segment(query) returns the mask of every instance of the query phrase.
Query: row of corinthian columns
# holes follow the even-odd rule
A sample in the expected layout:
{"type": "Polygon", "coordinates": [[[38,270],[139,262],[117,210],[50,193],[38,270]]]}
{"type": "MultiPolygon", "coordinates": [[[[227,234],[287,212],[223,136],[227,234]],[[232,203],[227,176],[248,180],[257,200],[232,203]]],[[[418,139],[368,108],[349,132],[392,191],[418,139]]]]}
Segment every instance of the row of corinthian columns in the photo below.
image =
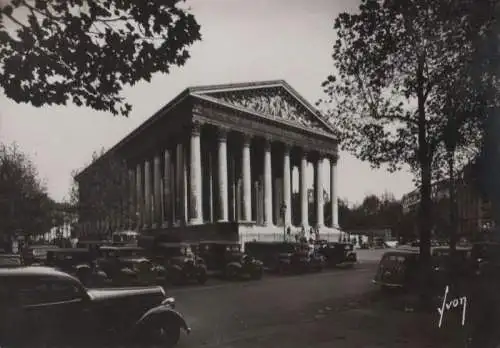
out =
{"type": "MultiPolygon", "coordinates": [[[[152,164],[150,159],[136,165],[135,171],[129,172],[129,179],[135,181],[135,201],[130,213],[136,216],[139,226],[150,226],[154,228],[164,220],[163,211],[172,212],[171,221],[175,217],[194,225],[203,224],[203,178],[200,124],[195,124],[192,128],[190,136],[189,162],[184,155],[185,147],[178,143],[176,149],[175,164],[170,148],[164,151],[163,181],[160,155],[155,156],[152,164]],[[168,185],[174,180],[174,186],[168,185]],[[187,179],[190,189],[188,193],[187,179]],[[186,199],[189,198],[189,205],[186,199]]],[[[229,221],[229,199],[228,158],[227,129],[219,128],[217,139],[217,185],[218,221],[223,222],[229,221]]],[[[239,221],[252,221],[252,199],[251,136],[243,135],[241,151],[242,209],[239,221]]],[[[269,226],[273,225],[273,177],[271,149],[271,142],[266,139],[263,154],[263,224],[269,226]]],[[[292,226],[291,191],[292,176],[291,165],[291,147],[285,144],[283,152],[282,204],[284,205],[284,225],[292,226]]],[[[306,152],[301,150],[299,170],[299,178],[301,226],[309,227],[308,214],[309,203],[306,176],[308,161],[306,152]]],[[[324,226],[323,171],[319,168],[325,157],[320,155],[314,162],[316,197],[316,220],[319,227],[324,226]]],[[[330,156],[330,189],[332,222],[331,227],[338,228],[338,211],[336,183],[336,158],[330,156]]]]}

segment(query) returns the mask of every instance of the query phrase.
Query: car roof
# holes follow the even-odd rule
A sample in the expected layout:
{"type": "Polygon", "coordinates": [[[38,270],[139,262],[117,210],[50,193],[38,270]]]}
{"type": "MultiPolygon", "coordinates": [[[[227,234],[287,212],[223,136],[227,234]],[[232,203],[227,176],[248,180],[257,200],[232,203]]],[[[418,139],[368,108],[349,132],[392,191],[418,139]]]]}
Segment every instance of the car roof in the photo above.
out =
{"type": "Polygon", "coordinates": [[[0,268],[0,277],[18,277],[31,276],[35,277],[46,276],[57,278],[71,279],[75,280],[76,278],[64,272],[62,272],[50,267],[38,266],[26,266],[28,267],[6,268],[0,268]]]}
{"type": "Polygon", "coordinates": [[[100,250],[144,250],[144,248],[137,246],[133,246],[129,245],[125,246],[118,246],[112,245],[114,246],[107,245],[105,245],[100,247],[100,250]]]}
{"type": "Polygon", "coordinates": [[[199,241],[199,244],[217,244],[228,245],[232,245],[241,244],[237,241],[232,241],[218,240],[210,241],[212,240],[209,240],[205,241],[199,241]]]}
{"type": "Polygon", "coordinates": [[[48,252],[62,253],[66,252],[77,253],[89,253],[89,249],[87,248],[61,248],[59,249],[49,250],[48,252]]]}

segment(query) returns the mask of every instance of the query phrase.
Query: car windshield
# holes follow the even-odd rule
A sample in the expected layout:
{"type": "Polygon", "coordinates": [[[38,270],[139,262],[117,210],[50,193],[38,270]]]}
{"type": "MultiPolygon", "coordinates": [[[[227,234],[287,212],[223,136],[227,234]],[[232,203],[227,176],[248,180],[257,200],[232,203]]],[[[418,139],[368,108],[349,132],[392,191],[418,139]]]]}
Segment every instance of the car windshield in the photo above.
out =
{"type": "Polygon", "coordinates": [[[240,246],[238,245],[227,245],[226,247],[226,251],[229,252],[239,252],[240,250],[240,246]]]}

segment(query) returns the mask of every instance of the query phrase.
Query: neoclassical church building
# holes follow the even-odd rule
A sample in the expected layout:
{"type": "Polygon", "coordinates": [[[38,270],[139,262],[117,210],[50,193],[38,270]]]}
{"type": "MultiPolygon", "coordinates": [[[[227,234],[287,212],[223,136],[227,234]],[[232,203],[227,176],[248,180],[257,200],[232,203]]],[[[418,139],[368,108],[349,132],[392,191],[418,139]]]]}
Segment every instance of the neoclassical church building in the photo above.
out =
{"type": "Polygon", "coordinates": [[[294,231],[318,226],[321,238],[338,239],[337,173],[338,141],[332,128],[321,116],[318,111],[283,80],[271,81],[197,87],[188,88],[75,177],[79,185],[80,211],[79,239],[92,239],[117,230],[136,230],[145,234],[166,233],[187,240],[233,239],[243,242],[247,240],[282,240],[288,227],[294,231]],[[307,175],[310,162],[314,167],[314,204],[310,204],[307,175]],[[292,173],[298,171],[298,187],[300,204],[292,204],[292,173]],[[325,213],[324,187],[328,179],[330,188],[328,195],[332,202],[325,213]],[[319,168],[322,163],[330,165],[329,178],[319,168]],[[325,216],[331,216],[326,227],[325,216]]]}

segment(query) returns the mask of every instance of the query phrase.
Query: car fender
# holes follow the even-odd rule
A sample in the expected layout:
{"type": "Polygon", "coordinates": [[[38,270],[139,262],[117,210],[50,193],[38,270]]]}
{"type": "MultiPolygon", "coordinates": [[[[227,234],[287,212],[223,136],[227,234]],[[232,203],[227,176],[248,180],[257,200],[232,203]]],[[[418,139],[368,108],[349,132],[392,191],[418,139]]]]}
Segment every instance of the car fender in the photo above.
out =
{"type": "Polygon", "coordinates": [[[169,271],[170,270],[181,272],[182,271],[182,267],[180,265],[176,264],[172,265],[169,267],[169,271]]]}
{"type": "Polygon", "coordinates": [[[141,327],[148,324],[154,320],[164,320],[173,322],[179,325],[186,333],[190,333],[191,330],[187,324],[187,323],[181,314],[175,310],[169,307],[164,305],[160,305],[149,310],[141,316],[141,317],[136,323],[136,327],[141,327]]]}
{"type": "Polygon", "coordinates": [[[120,271],[121,274],[130,275],[135,275],[138,273],[130,268],[126,267],[127,268],[122,268],[120,271]]]}
{"type": "Polygon", "coordinates": [[[85,264],[79,264],[75,266],[76,271],[90,270],[92,268],[89,265],[85,264]]]}
{"type": "Polygon", "coordinates": [[[241,269],[242,267],[241,263],[237,262],[231,262],[226,265],[227,268],[232,267],[236,268],[241,269]]]}
{"type": "Polygon", "coordinates": [[[196,265],[196,267],[198,270],[206,272],[207,270],[207,266],[204,264],[200,264],[196,265]]]}

